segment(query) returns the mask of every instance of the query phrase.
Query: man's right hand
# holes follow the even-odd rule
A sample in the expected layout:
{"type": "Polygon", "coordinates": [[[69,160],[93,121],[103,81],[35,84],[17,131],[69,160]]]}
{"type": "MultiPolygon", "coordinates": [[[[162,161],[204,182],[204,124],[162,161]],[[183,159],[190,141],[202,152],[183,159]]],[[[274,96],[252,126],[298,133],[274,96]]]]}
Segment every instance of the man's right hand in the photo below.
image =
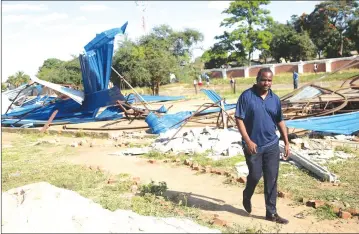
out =
{"type": "Polygon", "coordinates": [[[248,150],[250,154],[256,154],[257,152],[257,146],[253,141],[249,140],[250,141],[246,142],[248,150]]]}

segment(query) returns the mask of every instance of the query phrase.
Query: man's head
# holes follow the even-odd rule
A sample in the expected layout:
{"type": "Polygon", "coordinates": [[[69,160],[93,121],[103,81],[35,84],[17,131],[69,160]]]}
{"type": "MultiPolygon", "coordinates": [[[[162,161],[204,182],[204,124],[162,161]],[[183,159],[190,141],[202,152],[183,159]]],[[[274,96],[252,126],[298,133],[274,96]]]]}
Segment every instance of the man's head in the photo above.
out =
{"type": "Polygon", "coordinates": [[[269,90],[271,88],[273,76],[273,72],[268,68],[263,68],[261,69],[260,69],[257,75],[256,82],[257,80],[257,87],[262,90],[265,91],[269,90]]]}

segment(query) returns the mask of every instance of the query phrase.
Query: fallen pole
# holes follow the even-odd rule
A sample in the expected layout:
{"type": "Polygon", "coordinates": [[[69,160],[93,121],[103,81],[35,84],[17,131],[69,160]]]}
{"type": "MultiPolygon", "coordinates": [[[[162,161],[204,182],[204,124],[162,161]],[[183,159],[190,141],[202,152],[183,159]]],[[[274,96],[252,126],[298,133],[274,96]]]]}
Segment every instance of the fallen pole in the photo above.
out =
{"type": "Polygon", "coordinates": [[[40,131],[41,133],[45,132],[47,128],[48,128],[58,112],[58,110],[55,110],[51,115],[48,121],[43,127],[40,131]]]}
{"type": "Polygon", "coordinates": [[[143,102],[143,104],[148,111],[150,109],[144,104],[147,104],[150,108],[151,109],[155,109],[150,106],[152,105],[150,105],[145,101],[141,95],[137,93],[137,92],[126,79],[111,66],[112,70],[123,80],[124,80],[127,85],[133,90],[139,99],[139,100],[143,102]]]}
{"type": "MultiPolygon", "coordinates": [[[[289,158],[291,159],[305,168],[313,173],[317,176],[325,181],[336,182],[339,178],[334,174],[330,172],[325,168],[316,163],[301,155],[297,152],[291,149],[291,153],[289,158]]],[[[280,141],[279,145],[282,151],[284,150],[284,143],[280,141]]]]}

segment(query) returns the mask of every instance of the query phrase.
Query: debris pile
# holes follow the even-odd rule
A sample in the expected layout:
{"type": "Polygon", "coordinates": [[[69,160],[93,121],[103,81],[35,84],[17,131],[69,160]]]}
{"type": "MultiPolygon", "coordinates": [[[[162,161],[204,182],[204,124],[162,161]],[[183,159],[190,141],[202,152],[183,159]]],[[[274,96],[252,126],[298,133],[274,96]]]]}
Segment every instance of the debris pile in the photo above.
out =
{"type": "Polygon", "coordinates": [[[103,208],[89,199],[82,197],[76,192],[56,187],[48,183],[41,182],[9,190],[2,194],[3,204],[2,228],[4,232],[27,233],[33,232],[42,233],[52,233],[56,232],[69,233],[135,233],[133,232],[155,233],[220,233],[220,231],[201,226],[188,219],[166,218],[157,218],[149,216],[143,216],[135,213],[129,210],[117,210],[113,212],[103,208]]]}

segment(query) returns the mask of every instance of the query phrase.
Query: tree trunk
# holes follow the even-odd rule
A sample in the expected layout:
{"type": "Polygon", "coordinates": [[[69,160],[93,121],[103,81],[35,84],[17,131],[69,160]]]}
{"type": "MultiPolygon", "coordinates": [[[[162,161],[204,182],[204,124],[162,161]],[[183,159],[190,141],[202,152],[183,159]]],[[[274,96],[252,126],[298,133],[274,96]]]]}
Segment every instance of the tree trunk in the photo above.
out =
{"type": "Polygon", "coordinates": [[[159,82],[156,82],[155,91],[155,95],[159,95],[159,82]]]}
{"type": "Polygon", "coordinates": [[[341,57],[343,54],[343,36],[341,32],[340,34],[340,40],[341,42],[339,54],[341,57]]]}
{"type": "Polygon", "coordinates": [[[249,52],[248,57],[248,66],[251,66],[251,52],[249,52]]]}

